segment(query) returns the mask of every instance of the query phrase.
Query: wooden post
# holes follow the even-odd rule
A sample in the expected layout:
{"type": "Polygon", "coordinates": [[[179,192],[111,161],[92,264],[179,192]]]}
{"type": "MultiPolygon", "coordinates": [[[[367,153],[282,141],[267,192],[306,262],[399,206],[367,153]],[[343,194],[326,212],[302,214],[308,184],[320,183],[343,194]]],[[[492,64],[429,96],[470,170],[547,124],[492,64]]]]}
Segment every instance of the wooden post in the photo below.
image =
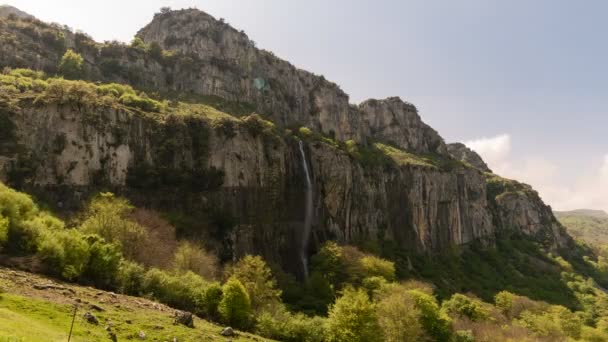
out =
{"type": "Polygon", "coordinates": [[[73,329],[75,319],[78,307],[78,304],[75,304],[74,307],[74,311],[71,326],[68,338],[68,342],[70,342],[73,329]]]}

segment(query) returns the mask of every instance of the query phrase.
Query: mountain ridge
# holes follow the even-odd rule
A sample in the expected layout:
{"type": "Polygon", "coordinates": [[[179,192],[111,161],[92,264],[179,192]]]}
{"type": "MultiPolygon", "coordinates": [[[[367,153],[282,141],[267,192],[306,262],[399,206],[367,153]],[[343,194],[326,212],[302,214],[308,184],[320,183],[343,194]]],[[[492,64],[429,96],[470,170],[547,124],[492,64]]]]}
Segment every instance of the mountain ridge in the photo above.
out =
{"type": "MultiPolygon", "coordinates": [[[[69,102],[51,100],[42,108],[21,100],[21,108],[8,109],[4,114],[14,127],[15,150],[2,156],[2,180],[21,168],[24,160],[34,163],[34,169],[19,180],[22,187],[46,197],[56,208],[80,201],[88,192],[105,186],[140,199],[141,204],[201,213],[199,232],[218,230],[218,215],[229,222],[217,241],[231,258],[250,253],[261,253],[270,260],[294,263],[292,254],[303,221],[301,208],[304,190],[302,163],[310,164],[314,193],[314,215],[310,251],[316,250],[323,241],[334,239],[347,243],[367,240],[379,245],[388,241],[413,252],[440,251],[479,240],[490,246],[498,235],[514,232],[529,235],[555,249],[569,245],[568,238],[550,210],[530,187],[491,174],[481,159],[450,155],[446,144],[436,131],[422,122],[416,107],[396,97],[365,101],[357,106],[348,103],[348,96],[334,84],[255,48],[246,35],[200,11],[191,9],[160,13],[137,34],[144,46],[94,42],[88,36],[35,20],[7,19],[0,23],[0,33],[9,38],[0,50],[0,64],[12,67],[26,67],[55,74],[61,55],[70,47],[83,56],[87,80],[132,84],[170,105],[159,114],[163,119],[157,124],[130,109],[107,109],[97,100],[74,107],[69,102]],[[181,173],[220,171],[221,185],[201,190],[188,189],[188,196],[160,203],[140,194],[129,180],[165,170],[181,173]],[[198,111],[172,102],[180,100],[206,101],[236,115],[237,121],[178,117],[174,108],[183,108],[191,116],[198,111]],[[107,125],[94,124],[82,116],[82,111],[104,119],[107,125]],[[277,127],[272,128],[252,115],[255,110],[277,127]],[[67,137],[68,144],[53,152],[53,143],[67,137]],[[269,208],[280,208],[280,214],[258,215],[269,208]],[[298,149],[297,140],[304,141],[304,162],[298,149]],[[35,151],[46,151],[43,158],[30,160],[35,151]],[[49,191],[60,186],[65,192],[49,191]]],[[[23,93],[40,98],[39,91],[29,90],[23,93]]]]}

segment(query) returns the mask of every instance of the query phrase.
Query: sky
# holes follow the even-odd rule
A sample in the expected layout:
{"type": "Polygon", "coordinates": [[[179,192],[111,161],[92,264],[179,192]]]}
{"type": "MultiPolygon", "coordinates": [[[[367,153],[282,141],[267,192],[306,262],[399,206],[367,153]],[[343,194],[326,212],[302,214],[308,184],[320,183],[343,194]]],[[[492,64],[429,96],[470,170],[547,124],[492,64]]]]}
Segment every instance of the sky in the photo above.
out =
{"type": "Polygon", "coordinates": [[[9,4],[47,21],[57,22],[84,31],[99,41],[116,39],[127,42],[164,6],[174,8],[196,7],[243,30],[262,48],[268,50],[302,68],[321,74],[340,85],[351,97],[351,102],[358,103],[366,99],[398,96],[417,105],[423,120],[437,130],[449,142],[461,141],[480,153],[496,173],[532,184],[547,203],[557,210],[587,208],[608,210],[608,45],[604,36],[608,29],[608,2],[599,0],[576,1],[550,0],[331,0],[286,1],[282,0],[144,0],[139,1],[93,0],[4,0],[9,4]]]}

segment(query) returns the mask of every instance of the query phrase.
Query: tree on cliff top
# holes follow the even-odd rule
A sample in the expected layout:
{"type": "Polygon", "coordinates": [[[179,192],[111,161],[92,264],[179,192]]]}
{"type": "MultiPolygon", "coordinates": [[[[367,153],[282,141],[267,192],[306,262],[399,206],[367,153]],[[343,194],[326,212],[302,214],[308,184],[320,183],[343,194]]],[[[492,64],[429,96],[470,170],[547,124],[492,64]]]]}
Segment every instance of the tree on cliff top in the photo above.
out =
{"type": "Polygon", "coordinates": [[[59,73],[67,79],[77,79],[82,78],[84,73],[83,64],[84,61],[81,55],[70,49],[63,55],[59,64],[59,73]]]}

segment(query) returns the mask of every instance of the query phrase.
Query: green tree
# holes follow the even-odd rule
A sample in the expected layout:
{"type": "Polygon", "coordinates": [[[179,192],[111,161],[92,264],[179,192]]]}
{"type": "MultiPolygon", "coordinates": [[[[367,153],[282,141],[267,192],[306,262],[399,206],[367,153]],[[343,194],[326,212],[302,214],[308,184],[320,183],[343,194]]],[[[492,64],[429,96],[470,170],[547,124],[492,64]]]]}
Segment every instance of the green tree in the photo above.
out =
{"type": "Polygon", "coordinates": [[[327,337],[329,342],[370,342],[382,340],[382,335],[378,322],[375,305],[370,301],[366,291],[359,289],[358,291],[347,287],[343,294],[329,310],[327,337]]]}
{"type": "Polygon", "coordinates": [[[58,67],[59,73],[67,79],[77,79],[82,78],[84,72],[83,63],[84,61],[81,55],[70,49],[66,51],[66,52],[61,59],[58,67]]]}
{"type": "Polygon", "coordinates": [[[485,307],[484,309],[483,303],[479,300],[465,296],[456,292],[449,300],[442,302],[442,309],[449,314],[453,316],[465,317],[473,321],[477,321],[487,319],[489,314],[488,311],[485,307]]]}
{"type": "Polygon", "coordinates": [[[88,263],[89,257],[89,247],[79,231],[73,230],[51,231],[44,231],[40,240],[38,254],[51,273],[58,275],[68,280],[73,280],[80,276],[84,271],[88,263]]]}
{"type": "Polygon", "coordinates": [[[424,340],[424,331],[420,321],[421,312],[416,306],[415,299],[409,294],[401,288],[397,287],[388,291],[382,296],[377,305],[377,312],[379,324],[381,328],[386,342],[414,342],[424,340]]]}
{"type": "Polygon", "coordinates": [[[346,266],[343,260],[343,248],[333,241],[329,241],[323,245],[319,252],[312,257],[312,269],[320,274],[336,289],[341,283],[345,281],[347,277],[346,270],[346,266]]]}
{"type": "Polygon", "coordinates": [[[208,253],[198,246],[190,242],[184,241],[179,246],[175,253],[173,264],[174,268],[179,271],[191,271],[202,276],[207,279],[212,279],[216,278],[218,271],[218,260],[213,254],[208,253]]]}
{"type": "Polygon", "coordinates": [[[231,271],[231,276],[239,280],[245,287],[251,298],[251,306],[254,311],[258,311],[266,306],[271,305],[280,301],[281,291],[277,289],[276,281],[265,261],[259,256],[255,256],[247,255],[236,263],[231,271]]]}
{"type": "Polygon", "coordinates": [[[364,272],[364,278],[378,276],[382,277],[389,281],[394,281],[396,278],[396,272],[394,263],[390,261],[371,255],[363,256],[359,261],[360,266],[364,272]]]}
{"type": "Polygon", "coordinates": [[[439,306],[436,299],[431,295],[418,290],[410,290],[406,292],[413,297],[416,304],[416,308],[421,312],[420,321],[426,333],[436,341],[441,342],[450,340],[452,333],[451,321],[448,318],[441,314],[439,306]]]}
{"type": "Polygon", "coordinates": [[[128,219],[127,215],[134,209],[126,199],[119,198],[111,193],[101,193],[92,200],[87,209],[85,215],[85,219],[81,225],[82,231],[92,234],[97,234],[107,241],[121,246],[122,250],[126,257],[132,260],[139,255],[142,249],[147,248],[147,233],[145,229],[136,223],[128,219]]]}
{"type": "Polygon", "coordinates": [[[89,245],[89,260],[84,275],[88,280],[92,280],[98,287],[106,288],[115,285],[118,272],[122,257],[120,250],[116,245],[106,243],[102,238],[96,235],[86,236],[86,240],[89,245]]]}
{"type": "Polygon", "coordinates": [[[224,322],[238,328],[245,328],[249,325],[251,313],[251,303],[250,298],[244,286],[237,278],[231,277],[224,285],[222,289],[222,299],[219,304],[218,311],[224,322]]]}
{"type": "Polygon", "coordinates": [[[140,38],[139,37],[135,37],[131,42],[130,46],[137,49],[144,50],[144,51],[148,48],[144,41],[140,38]]]}

